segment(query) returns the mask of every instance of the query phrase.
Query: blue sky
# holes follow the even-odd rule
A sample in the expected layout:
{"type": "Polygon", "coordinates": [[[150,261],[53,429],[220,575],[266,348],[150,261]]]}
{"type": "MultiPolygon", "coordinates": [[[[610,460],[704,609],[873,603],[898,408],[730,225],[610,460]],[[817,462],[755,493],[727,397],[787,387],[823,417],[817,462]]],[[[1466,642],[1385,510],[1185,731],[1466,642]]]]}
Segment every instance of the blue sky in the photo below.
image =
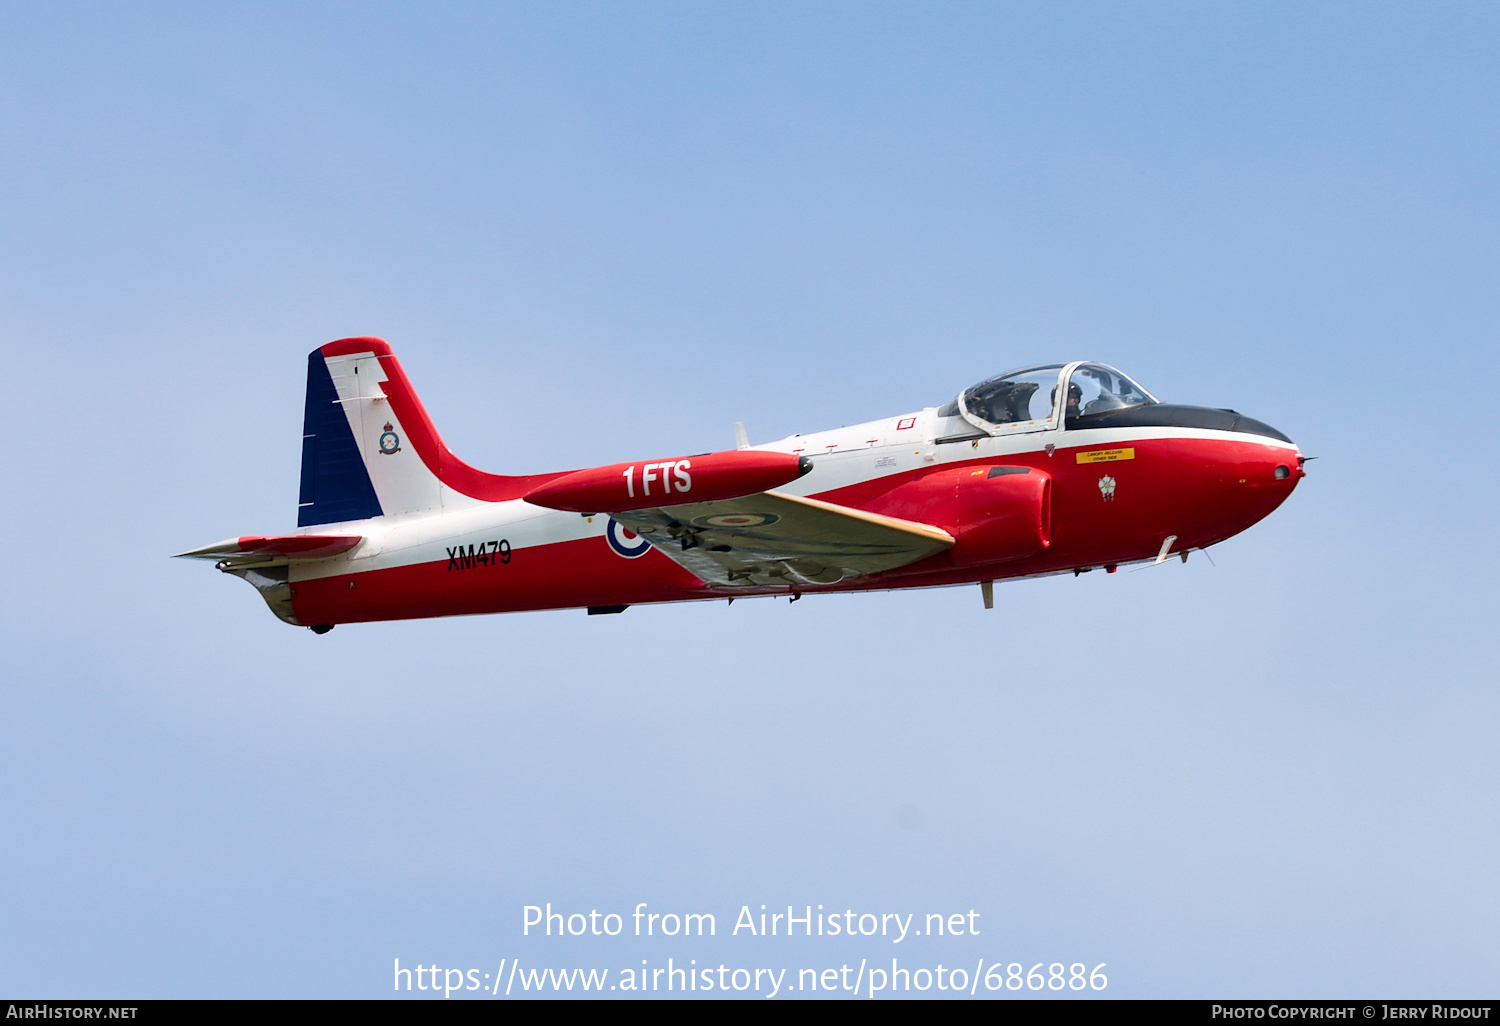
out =
{"type": "Polygon", "coordinates": [[[629,966],[668,958],[817,967],[892,953],[874,943],[523,939],[521,906],[711,910],[727,925],[742,904],[983,913],[981,937],[931,939],[913,961],[1106,962],[1114,996],[1487,996],[1500,981],[1500,814],[1494,655],[1497,188],[1500,15],[1482,4],[863,4],[714,5],[11,5],[0,13],[0,321],[9,586],[0,595],[0,992],[39,996],[382,996],[401,963],[629,966]],[[975,589],[644,608],[592,620],[575,611],[339,628],[322,639],[278,623],[245,585],[165,555],[226,536],[293,526],[305,353],[355,333],[389,338],[451,446],[476,466],[518,473],[730,446],[737,420],[756,442],[942,403],[976,379],[1027,363],[1091,357],[1120,366],[1165,400],[1235,408],[1284,430],[1319,461],[1285,508],[1203,560],[1144,573],[1006,584],[987,613],[975,589]]]}

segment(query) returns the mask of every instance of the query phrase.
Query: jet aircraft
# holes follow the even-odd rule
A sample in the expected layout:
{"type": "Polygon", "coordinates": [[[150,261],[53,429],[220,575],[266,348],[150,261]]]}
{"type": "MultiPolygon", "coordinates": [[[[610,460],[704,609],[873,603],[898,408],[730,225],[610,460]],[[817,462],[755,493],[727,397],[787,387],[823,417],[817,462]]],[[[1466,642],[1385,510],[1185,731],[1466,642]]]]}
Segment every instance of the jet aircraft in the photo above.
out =
{"type": "Polygon", "coordinates": [[[279,619],[323,634],[342,623],[561,608],[608,615],[642,603],[980,584],[985,607],[993,607],[993,581],[1180,559],[1249,528],[1281,505],[1304,475],[1304,456],[1279,430],[1231,410],[1162,403],[1126,375],[1104,364],[1084,361],[1022,368],[976,384],[942,406],[751,447],[738,423],[736,449],[521,476],[487,474],[458,459],[444,444],[387,341],[361,336],[328,343],[309,354],[297,532],[237,537],[178,554],[206,560],[253,585],[279,619]]]}

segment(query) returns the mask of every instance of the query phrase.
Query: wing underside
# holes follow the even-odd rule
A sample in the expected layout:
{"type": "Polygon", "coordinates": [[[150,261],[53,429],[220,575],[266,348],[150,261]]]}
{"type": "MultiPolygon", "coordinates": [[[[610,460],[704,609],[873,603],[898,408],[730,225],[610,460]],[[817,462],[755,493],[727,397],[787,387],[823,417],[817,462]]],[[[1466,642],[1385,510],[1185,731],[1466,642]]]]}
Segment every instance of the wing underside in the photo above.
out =
{"type": "Polygon", "coordinates": [[[735,499],[660,507],[611,514],[614,519],[711,586],[724,588],[815,587],[884,572],[916,561],[953,546],[955,540],[947,532],[931,526],[870,513],[821,501],[769,491],[735,499]]]}

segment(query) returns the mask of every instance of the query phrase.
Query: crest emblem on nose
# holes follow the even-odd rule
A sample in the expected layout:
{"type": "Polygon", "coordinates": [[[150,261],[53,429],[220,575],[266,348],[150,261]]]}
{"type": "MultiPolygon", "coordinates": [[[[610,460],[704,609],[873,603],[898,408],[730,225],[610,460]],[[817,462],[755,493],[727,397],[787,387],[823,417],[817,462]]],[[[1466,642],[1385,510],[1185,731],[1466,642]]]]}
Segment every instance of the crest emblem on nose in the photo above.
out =
{"type": "Polygon", "coordinates": [[[1106,475],[1100,478],[1098,485],[1102,498],[1106,501],[1112,501],[1116,488],[1116,481],[1112,476],[1106,475]]]}

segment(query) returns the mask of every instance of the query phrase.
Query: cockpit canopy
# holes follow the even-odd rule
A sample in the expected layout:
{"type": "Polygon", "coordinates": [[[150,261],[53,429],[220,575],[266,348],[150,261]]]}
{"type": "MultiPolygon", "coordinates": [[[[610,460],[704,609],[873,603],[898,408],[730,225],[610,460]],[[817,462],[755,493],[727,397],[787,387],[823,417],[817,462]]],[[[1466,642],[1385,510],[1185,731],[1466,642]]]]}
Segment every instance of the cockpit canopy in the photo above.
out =
{"type": "Polygon", "coordinates": [[[1002,427],[1014,430],[1039,430],[1055,424],[1057,395],[1065,393],[1064,427],[1086,427],[1090,417],[1132,407],[1154,404],[1158,401],[1128,377],[1115,369],[1099,363],[1081,363],[1076,365],[1054,364],[1022,368],[977,384],[938,411],[939,416],[961,416],[975,426],[991,430],[1002,427]],[[1066,389],[1062,391],[1063,376],[1067,373],[1066,389]]]}
{"type": "Polygon", "coordinates": [[[1069,405],[1064,415],[1070,420],[1076,417],[1083,418],[1130,407],[1154,404],[1158,401],[1124,374],[1108,366],[1095,363],[1084,363],[1075,368],[1070,377],[1068,389],[1069,405]],[[1077,400],[1075,415],[1074,410],[1075,396],[1077,400]]]}

